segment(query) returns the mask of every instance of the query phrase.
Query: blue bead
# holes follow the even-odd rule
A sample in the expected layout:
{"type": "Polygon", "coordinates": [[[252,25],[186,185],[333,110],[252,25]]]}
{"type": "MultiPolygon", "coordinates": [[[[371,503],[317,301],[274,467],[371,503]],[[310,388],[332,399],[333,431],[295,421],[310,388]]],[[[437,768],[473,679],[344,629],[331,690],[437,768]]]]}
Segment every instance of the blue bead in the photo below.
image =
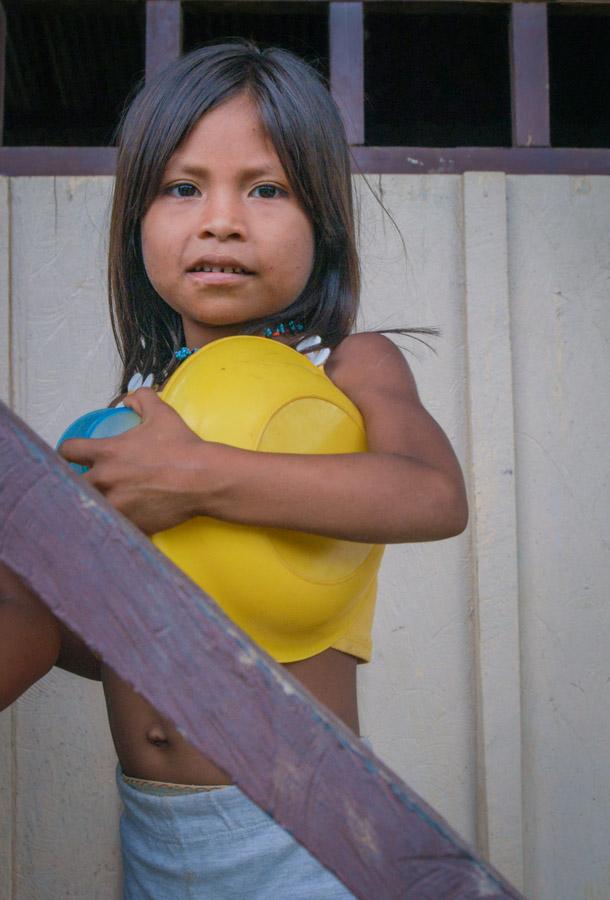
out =
{"type": "Polygon", "coordinates": [[[288,331],[293,334],[304,331],[304,325],[300,322],[296,322],[290,319],[287,323],[281,322],[273,327],[266,327],[263,332],[264,336],[269,337],[274,337],[278,335],[284,335],[288,331]]]}

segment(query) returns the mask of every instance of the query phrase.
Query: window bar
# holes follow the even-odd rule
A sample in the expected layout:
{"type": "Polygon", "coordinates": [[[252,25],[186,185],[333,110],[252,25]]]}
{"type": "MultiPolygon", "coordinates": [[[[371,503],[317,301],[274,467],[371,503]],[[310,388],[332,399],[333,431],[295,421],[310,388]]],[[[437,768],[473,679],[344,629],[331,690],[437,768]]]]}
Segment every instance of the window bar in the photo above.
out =
{"type": "Polygon", "coordinates": [[[180,0],[146,0],[146,47],[145,51],[146,63],[145,73],[147,81],[180,56],[182,51],[182,10],[180,0]]]}
{"type": "Polygon", "coordinates": [[[341,112],[347,133],[348,142],[353,145],[364,144],[364,47],[363,2],[329,2],[329,13],[330,86],[332,94],[341,112]]]}
{"type": "Polygon", "coordinates": [[[0,1],[0,147],[3,143],[4,112],[5,78],[6,54],[6,17],[2,2],[0,1]]]}
{"type": "Polygon", "coordinates": [[[547,22],[547,3],[514,2],[511,7],[510,43],[513,147],[548,147],[550,143],[549,80],[547,22]]]}

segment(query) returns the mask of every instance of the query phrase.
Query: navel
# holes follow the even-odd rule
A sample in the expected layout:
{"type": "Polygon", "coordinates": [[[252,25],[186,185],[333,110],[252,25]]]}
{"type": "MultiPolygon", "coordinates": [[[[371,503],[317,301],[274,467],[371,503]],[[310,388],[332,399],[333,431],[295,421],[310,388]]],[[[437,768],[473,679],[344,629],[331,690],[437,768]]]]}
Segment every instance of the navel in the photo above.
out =
{"type": "Polygon", "coordinates": [[[163,749],[169,747],[169,742],[166,730],[159,724],[155,724],[146,731],[146,738],[148,742],[157,747],[163,749]]]}

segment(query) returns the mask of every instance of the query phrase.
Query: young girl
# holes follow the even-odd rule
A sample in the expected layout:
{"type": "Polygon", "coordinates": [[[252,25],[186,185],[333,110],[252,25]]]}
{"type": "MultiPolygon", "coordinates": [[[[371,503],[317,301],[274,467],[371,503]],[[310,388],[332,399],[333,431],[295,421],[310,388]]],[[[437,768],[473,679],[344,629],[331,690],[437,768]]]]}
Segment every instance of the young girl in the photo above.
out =
{"type": "MultiPolygon", "coordinates": [[[[446,436],[420,403],[410,370],[397,348],[379,333],[352,334],[359,296],[359,269],[355,245],[349,155],[341,121],[331,97],[313,70],[287,52],[233,42],[194,51],[169,67],[135,98],[122,124],[111,227],[109,279],[113,327],[124,366],[121,395],[136,373],[151,374],[158,388],[188,353],[229,335],[256,335],[298,346],[304,338],[326,352],[325,373],[359,408],[365,423],[369,453],[316,455],[253,452],[199,439],[153,389],[142,388],[124,399],[143,419],[142,425],[114,439],[68,441],[61,450],[66,459],[91,467],[85,477],[142,530],[151,535],[197,516],[303,532],[366,543],[439,540],[460,533],[466,525],[467,510],[461,471],[446,436]]],[[[266,898],[270,896],[327,900],[352,896],[348,890],[243,795],[224,772],[189,746],[173,726],[110,670],[101,667],[111,727],[120,763],[119,785],[125,808],[122,823],[126,898],[266,898]]],[[[358,734],[356,664],[370,658],[370,607],[344,636],[316,655],[290,663],[291,673],[358,734]]],[[[79,642],[64,631],[63,664],[75,668],[79,642]]],[[[44,609],[28,598],[29,608],[44,618],[44,609]]],[[[23,686],[41,673],[36,670],[23,679],[23,686]]]]}

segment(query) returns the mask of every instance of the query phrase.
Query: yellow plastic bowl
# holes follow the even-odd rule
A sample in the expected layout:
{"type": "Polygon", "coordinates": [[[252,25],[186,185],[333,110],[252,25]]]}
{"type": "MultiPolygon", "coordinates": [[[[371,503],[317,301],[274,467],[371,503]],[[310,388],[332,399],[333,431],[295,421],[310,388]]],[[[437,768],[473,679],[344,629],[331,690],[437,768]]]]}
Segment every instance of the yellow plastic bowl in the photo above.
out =
{"type": "MultiPolygon", "coordinates": [[[[332,539],[286,530],[241,525],[199,516],[176,527],[152,536],[155,545],[220,604],[228,615],[278,661],[288,662],[309,657],[327,648],[344,633],[373,588],[384,547],[332,539]]],[[[239,336],[214,341],[188,358],[170,378],[160,395],[201,438],[245,449],[266,452],[311,454],[364,452],[367,448],[362,418],[354,404],[302,354],[278,342],[259,337],[239,336]]]]}

